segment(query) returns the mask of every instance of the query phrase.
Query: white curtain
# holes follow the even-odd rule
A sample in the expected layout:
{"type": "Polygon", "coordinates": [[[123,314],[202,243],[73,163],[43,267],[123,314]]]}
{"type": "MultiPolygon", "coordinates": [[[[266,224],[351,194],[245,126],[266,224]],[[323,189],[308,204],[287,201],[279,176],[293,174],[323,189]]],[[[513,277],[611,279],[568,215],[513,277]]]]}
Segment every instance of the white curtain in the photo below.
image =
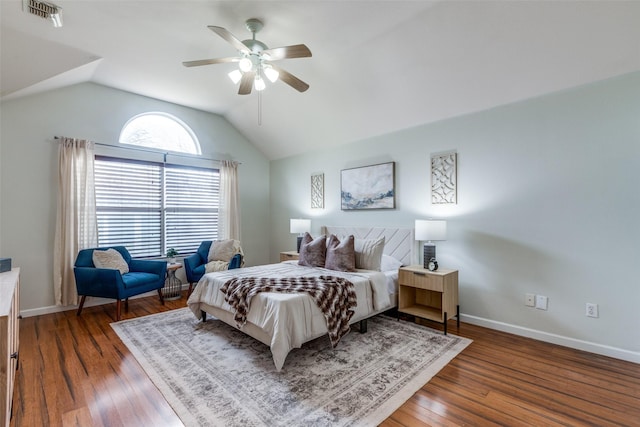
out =
{"type": "Polygon", "coordinates": [[[78,303],[73,270],[75,259],[80,249],[88,248],[97,246],[97,225],[94,180],[94,144],[89,141],[62,137],[59,146],[59,165],[56,226],[54,246],[54,256],[53,279],[56,304],[64,306],[78,303]]]}
{"type": "Polygon", "coordinates": [[[220,190],[221,196],[220,211],[221,239],[233,239],[241,241],[240,236],[240,210],[238,192],[238,184],[237,171],[238,163],[234,161],[224,160],[220,171],[220,190]]]}

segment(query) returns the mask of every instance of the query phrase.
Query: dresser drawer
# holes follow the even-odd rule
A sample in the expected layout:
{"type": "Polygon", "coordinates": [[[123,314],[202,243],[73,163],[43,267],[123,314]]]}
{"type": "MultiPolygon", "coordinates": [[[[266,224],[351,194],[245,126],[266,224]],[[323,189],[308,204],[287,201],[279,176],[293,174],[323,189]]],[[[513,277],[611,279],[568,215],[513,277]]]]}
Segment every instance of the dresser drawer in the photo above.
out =
{"type": "Polygon", "coordinates": [[[401,270],[399,276],[399,284],[410,286],[421,289],[443,292],[444,288],[444,281],[442,276],[438,276],[426,273],[401,270]]]}

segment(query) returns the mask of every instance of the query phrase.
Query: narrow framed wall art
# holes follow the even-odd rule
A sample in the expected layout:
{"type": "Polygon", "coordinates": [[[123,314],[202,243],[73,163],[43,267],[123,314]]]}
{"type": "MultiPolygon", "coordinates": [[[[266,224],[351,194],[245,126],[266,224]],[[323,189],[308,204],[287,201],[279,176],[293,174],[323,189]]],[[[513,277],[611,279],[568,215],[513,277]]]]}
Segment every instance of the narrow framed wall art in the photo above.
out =
{"type": "Polygon", "coordinates": [[[311,175],[311,209],[324,209],[324,174],[319,174],[311,175]]]}
{"type": "Polygon", "coordinates": [[[457,204],[457,154],[454,150],[450,152],[440,153],[431,155],[431,204],[457,204]]]}

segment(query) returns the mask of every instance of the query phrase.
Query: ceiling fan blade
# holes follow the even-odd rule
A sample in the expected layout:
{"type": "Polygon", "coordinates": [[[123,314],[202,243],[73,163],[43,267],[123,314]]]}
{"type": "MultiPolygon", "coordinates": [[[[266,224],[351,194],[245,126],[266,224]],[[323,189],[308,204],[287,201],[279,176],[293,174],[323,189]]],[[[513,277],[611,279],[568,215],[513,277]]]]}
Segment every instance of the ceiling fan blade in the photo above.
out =
{"type": "Polygon", "coordinates": [[[261,55],[268,55],[270,60],[278,60],[288,58],[296,58],[311,57],[312,53],[311,52],[306,45],[302,44],[295,45],[275,48],[267,49],[261,52],[261,55]]]}
{"type": "Polygon", "coordinates": [[[279,72],[279,79],[285,83],[289,85],[300,92],[305,92],[309,88],[308,84],[283,69],[275,66],[272,63],[271,65],[274,69],[279,72]]]}
{"type": "Polygon", "coordinates": [[[241,95],[246,95],[250,94],[253,86],[255,76],[255,72],[245,72],[242,77],[239,87],[238,94],[241,95]]]}
{"type": "Polygon", "coordinates": [[[246,46],[238,39],[231,33],[223,27],[213,26],[208,26],[208,28],[220,36],[228,42],[235,48],[240,51],[246,54],[250,54],[251,52],[247,46],[246,46]]]}
{"type": "Polygon", "coordinates": [[[205,59],[202,60],[186,61],[182,63],[186,67],[190,67],[206,65],[224,63],[239,62],[241,58],[235,57],[225,57],[227,58],[205,59]]]}

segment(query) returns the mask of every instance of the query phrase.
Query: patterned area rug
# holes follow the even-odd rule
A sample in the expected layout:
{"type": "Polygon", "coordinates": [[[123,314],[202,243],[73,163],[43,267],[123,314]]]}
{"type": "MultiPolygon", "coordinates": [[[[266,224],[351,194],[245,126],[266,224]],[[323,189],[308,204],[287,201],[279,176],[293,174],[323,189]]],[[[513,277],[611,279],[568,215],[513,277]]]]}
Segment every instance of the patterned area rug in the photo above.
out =
{"type": "Polygon", "coordinates": [[[407,322],[379,315],[368,320],[368,333],[361,334],[354,328],[332,350],[327,335],[307,343],[289,354],[281,372],[276,371],[269,347],[214,318],[204,323],[199,321],[185,308],[115,323],[111,325],[174,409],[186,426],[375,426],[387,418],[472,341],[465,338],[449,335],[407,322]]]}

